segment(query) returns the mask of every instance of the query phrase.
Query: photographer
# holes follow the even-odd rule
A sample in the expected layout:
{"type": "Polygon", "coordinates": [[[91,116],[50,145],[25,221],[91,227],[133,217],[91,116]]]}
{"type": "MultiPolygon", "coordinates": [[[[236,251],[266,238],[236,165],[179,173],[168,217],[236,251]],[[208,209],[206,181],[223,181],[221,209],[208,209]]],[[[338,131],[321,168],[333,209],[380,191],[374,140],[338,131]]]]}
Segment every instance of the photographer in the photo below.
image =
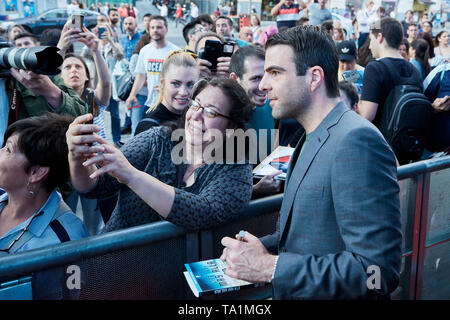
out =
{"type": "MultiPolygon", "coordinates": [[[[0,64],[0,97],[2,97],[2,101],[0,105],[0,145],[3,145],[3,136],[7,126],[18,120],[34,116],[38,116],[47,111],[62,114],[68,114],[74,116],[78,116],[87,113],[84,104],[74,90],[65,85],[64,82],[59,75],[48,76],[42,74],[38,74],[32,71],[6,67],[0,64]]],[[[11,45],[5,40],[0,38],[0,48],[7,48],[11,45]]],[[[14,52],[9,53],[14,55],[14,52]]]]}
{"type": "Polygon", "coordinates": [[[207,40],[220,41],[223,45],[223,38],[217,34],[212,32],[207,32],[201,34],[198,38],[195,44],[195,52],[200,56],[197,60],[200,72],[200,77],[205,78],[209,77],[213,75],[222,76],[228,77],[230,72],[229,69],[231,57],[227,57],[223,56],[217,58],[217,70],[211,70],[213,64],[205,58],[204,51],[207,40]]]}

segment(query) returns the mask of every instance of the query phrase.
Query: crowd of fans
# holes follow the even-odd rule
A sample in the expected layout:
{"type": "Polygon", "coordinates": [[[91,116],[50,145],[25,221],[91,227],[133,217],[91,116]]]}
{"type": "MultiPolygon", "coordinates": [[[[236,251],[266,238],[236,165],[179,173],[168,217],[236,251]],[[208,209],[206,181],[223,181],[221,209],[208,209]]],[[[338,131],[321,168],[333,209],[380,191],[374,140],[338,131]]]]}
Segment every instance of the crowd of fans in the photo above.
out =
{"type": "MultiPolygon", "coordinates": [[[[258,148],[266,149],[266,155],[277,146],[295,146],[311,134],[306,126],[289,116],[279,116],[270,106],[282,98],[273,94],[270,88],[261,84],[264,77],[275,78],[279,72],[266,63],[265,46],[274,36],[279,42],[269,44],[273,47],[291,43],[287,36],[296,30],[307,36],[311,32],[329,39],[337,56],[338,66],[318,72],[327,81],[334,77],[338,79],[337,97],[357,116],[369,120],[382,132],[396,156],[398,165],[445,154],[450,146],[450,52],[448,30],[435,33],[426,13],[416,22],[410,11],[402,22],[385,16],[384,7],[374,8],[374,1],[367,1],[356,17],[353,32],[348,35],[339,21],[333,21],[325,0],[310,3],[281,0],[271,11],[277,22],[263,29],[257,13],[250,14],[249,24],[235,33],[235,22],[222,9],[212,14],[201,13],[193,1],[181,33],[187,45],[182,49],[167,40],[169,12],[166,3],[157,4],[160,15],[139,12],[132,4],[123,3],[119,6],[99,3],[89,9],[99,12],[96,26],[90,30],[73,28],[69,19],[62,30],[46,30],[39,39],[18,24],[8,29],[7,40],[16,48],[28,48],[42,45],[57,46],[63,59],[60,76],[48,76],[24,70],[11,69],[8,75],[0,79],[0,142],[3,147],[0,153],[0,243],[1,252],[14,253],[82,237],[152,222],[164,219],[189,230],[211,228],[238,218],[251,199],[281,192],[282,183],[274,177],[281,172],[253,181],[252,168],[264,159],[258,156],[256,163],[250,163],[246,155],[235,154],[232,162],[214,163],[218,154],[226,156],[231,152],[227,142],[234,138],[230,131],[253,129],[257,134],[258,148]],[[402,141],[387,139],[382,122],[393,99],[390,94],[396,85],[386,64],[428,97],[430,121],[423,136],[409,129],[408,136],[419,146],[420,154],[405,153],[402,141]],[[127,98],[119,99],[122,77],[127,72],[133,74],[127,98]],[[217,60],[213,62],[206,54],[213,43],[222,45],[217,60]],[[110,113],[112,138],[106,136],[105,112],[110,113]],[[32,231],[27,243],[16,238],[25,229],[32,231]],[[120,119],[119,103],[125,103],[128,111],[126,119],[120,119]],[[84,224],[74,215],[81,199],[84,224]],[[121,135],[129,131],[132,137],[126,143],[122,143],[121,135]],[[84,44],[80,53],[73,52],[75,42],[84,44]],[[175,142],[172,136],[181,129],[183,133],[175,142]],[[232,52],[227,54],[225,45],[232,45],[232,52]],[[180,163],[174,162],[174,154],[180,155],[180,163]],[[138,26],[141,19],[144,30],[139,33],[138,26]],[[218,149],[209,150],[220,141],[218,149]],[[305,9],[308,15],[299,17],[305,9]],[[275,138],[270,133],[274,128],[275,138]]],[[[181,5],[172,3],[177,24],[185,16],[181,5]]],[[[296,66],[298,74],[307,64],[300,61],[296,66]]],[[[71,10],[82,5],[73,0],[71,10]]]]}

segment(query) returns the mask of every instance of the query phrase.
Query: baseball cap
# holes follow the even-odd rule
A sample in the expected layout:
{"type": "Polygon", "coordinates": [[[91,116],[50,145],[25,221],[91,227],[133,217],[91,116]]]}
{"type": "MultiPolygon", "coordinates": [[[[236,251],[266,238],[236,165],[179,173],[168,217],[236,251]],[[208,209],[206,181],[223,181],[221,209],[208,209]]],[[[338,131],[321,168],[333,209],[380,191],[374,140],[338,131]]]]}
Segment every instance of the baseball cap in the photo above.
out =
{"type": "Polygon", "coordinates": [[[352,61],[356,59],[356,46],[354,42],[352,41],[343,41],[337,44],[337,45],[339,60],[342,61],[348,61],[348,62],[352,61]]]}

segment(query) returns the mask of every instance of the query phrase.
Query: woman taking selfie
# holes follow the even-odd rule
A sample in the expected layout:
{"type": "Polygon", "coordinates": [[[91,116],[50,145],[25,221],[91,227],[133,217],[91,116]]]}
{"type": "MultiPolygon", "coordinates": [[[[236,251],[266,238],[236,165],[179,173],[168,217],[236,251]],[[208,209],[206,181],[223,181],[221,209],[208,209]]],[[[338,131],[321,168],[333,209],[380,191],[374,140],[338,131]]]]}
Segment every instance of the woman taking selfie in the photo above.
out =
{"type": "Polygon", "coordinates": [[[161,71],[160,79],[159,94],[157,102],[145,115],[138,125],[135,131],[136,135],[154,126],[158,126],[168,122],[173,122],[178,120],[182,115],[184,110],[188,105],[195,82],[198,80],[199,74],[196,61],[194,57],[191,53],[181,52],[173,52],[164,62],[161,71]]]}
{"type": "Polygon", "coordinates": [[[229,164],[215,163],[205,150],[215,139],[214,133],[220,132],[224,137],[227,129],[244,129],[251,113],[251,104],[244,90],[236,81],[226,78],[217,78],[209,80],[202,80],[197,83],[193,92],[193,97],[183,118],[185,138],[180,146],[171,139],[172,131],[166,126],[154,127],[134,137],[119,150],[115,148],[104,139],[91,133],[97,132],[100,128],[94,125],[85,125],[93,116],[88,114],[76,118],[69,128],[67,135],[71,180],[76,189],[90,197],[103,198],[119,193],[119,199],[111,218],[103,231],[111,231],[165,219],[188,230],[194,230],[214,227],[236,218],[248,204],[252,190],[252,166],[247,164],[229,164]],[[187,159],[179,164],[174,164],[180,159],[171,155],[174,148],[181,146],[183,151],[174,155],[187,159]],[[95,141],[100,145],[92,145],[95,141]]]}

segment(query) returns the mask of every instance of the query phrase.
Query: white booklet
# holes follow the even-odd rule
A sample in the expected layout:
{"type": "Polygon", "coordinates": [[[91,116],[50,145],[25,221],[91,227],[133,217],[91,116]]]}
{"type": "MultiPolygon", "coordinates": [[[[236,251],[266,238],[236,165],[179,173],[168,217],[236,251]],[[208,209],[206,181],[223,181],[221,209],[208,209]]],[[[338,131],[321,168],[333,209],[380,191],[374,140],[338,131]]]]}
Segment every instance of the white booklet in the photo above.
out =
{"type": "Polygon", "coordinates": [[[282,173],[274,177],[274,179],[285,180],[290,160],[295,148],[282,146],[279,146],[267,157],[253,170],[253,176],[257,178],[261,178],[267,175],[273,174],[278,171],[282,171],[282,173]]]}

